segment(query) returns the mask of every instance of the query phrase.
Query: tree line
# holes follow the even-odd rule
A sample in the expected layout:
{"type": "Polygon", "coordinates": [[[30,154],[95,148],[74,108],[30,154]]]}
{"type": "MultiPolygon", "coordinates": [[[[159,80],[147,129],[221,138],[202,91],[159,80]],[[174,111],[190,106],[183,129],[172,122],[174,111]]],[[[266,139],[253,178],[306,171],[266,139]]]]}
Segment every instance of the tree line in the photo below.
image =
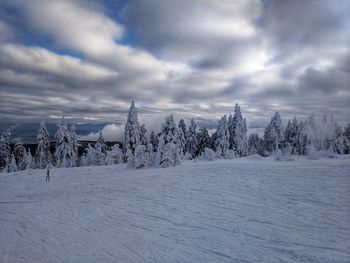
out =
{"type": "Polygon", "coordinates": [[[55,150],[51,154],[50,147],[50,135],[43,121],[41,122],[37,135],[38,144],[34,155],[25,147],[19,138],[11,151],[10,142],[10,131],[3,131],[0,140],[0,170],[8,172],[29,169],[42,169],[50,167],[69,167],[106,165],[126,163],[128,167],[137,168],[143,168],[152,166],[161,167],[175,166],[185,159],[195,159],[212,160],[218,158],[230,159],[255,154],[266,156],[274,155],[278,158],[287,158],[293,155],[307,155],[311,158],[326,157],[332,157],[336,154],[348,154],[350,150],[350,124],[343,128],[337,124],[333,118],[326,115],[320,120],[312,116],[303,121],[299,121],[295,118],[289,121],[283,129],[281,116],[277,111],[265,129],[263,137],[260,137],[258,133],[253,133],[248,136],[246,120],[242,115],[240,106],[236,103],[233,114],[225,115],[219,120],[216,131],[211,135],[205,127],[198,128],[193,118],[188,127],[182,118],[177,125],[172,115],[166,117],[158,134],[151,130],[149,138],[146,134],[147,130],[144,124],[140,125],[134,101],[132,100],[125,126],[123,148],[116,144],[108,147],[101,131],[95,145],[89,144],[82,154],[78,154],[78,143],[75,126],[68,126],[64,118],[57,123],[57,130],[54,136],[55,142],[55,150]]]}

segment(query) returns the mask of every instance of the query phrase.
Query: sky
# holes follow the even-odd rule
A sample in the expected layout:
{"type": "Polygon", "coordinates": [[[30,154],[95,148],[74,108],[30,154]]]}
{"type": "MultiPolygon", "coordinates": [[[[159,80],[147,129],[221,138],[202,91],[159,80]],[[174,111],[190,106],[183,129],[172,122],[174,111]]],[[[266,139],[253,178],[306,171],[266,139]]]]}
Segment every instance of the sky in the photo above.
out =
{"type": "Polygon", "coordinates": [[[141,120],[150,123],[160,120],[164,115],[172,113],[179,118],[194,118],[200,123],[212,125],[222,116],[233,111],[235,103],[239,103],[250,128],[264,127],[275,111],[279,111],[283,119],[295,117],[302,119],[311,114],[333,114],[338,121],[345,124],[350,121],[350,1],[346,0],[221,0],[129,0],[76,1],[24,0],[1,0],[0,6],[0,121],[10,120],[18,123],[32,121],[55,121],[63,115],[73,122],[124,123],[131,100],[135,100],[141,120]]]}

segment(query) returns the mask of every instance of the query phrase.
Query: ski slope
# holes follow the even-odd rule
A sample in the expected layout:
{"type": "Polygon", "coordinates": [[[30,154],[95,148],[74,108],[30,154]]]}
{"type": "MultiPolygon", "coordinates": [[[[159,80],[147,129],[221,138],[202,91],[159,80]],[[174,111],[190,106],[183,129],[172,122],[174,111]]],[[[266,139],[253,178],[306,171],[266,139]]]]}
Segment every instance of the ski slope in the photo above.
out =
{"type": "Polygon", "coordinates": [[[319,160],[300,159],[288,162],[276,162],[271,159],[248,157],[234,160],[218,160],[211,162],[185,162],[174,168],[165,169],[155,168],[140,170],[131,170],[122,165],[57,169],[53,169],[51,183],[45,183],[45,170],[35,170],[0,175],[0,262],[234,262],[350,262],[350,158],[319,160]]]}

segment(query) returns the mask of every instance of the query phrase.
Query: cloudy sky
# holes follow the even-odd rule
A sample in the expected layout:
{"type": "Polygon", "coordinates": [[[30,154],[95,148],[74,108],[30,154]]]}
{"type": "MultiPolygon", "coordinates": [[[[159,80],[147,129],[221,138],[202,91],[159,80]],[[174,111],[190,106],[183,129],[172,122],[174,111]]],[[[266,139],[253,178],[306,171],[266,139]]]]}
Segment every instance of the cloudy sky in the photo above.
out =
{"type": "Polygon", "coordinates": [[[329,113],[334,114],[338,120],[345,123],[350,121],[350,0],[278,0],[175,0],[107,0],[97,1],[1,0],[0,8],[0,118],[21,121],[48,119],[56,119],[63,115],[76,121],[123,122],[131,100],[135,99],[140,115],[144,118],[172,113],[185,118],[193,117],[202,122],[215,122],[221,116],[233,110],[234,104],[238,102],[251,127],[266,123],[275,110],[279,110],[283,118],[297,117],[302,118],[312,113],[318,114],[329,113]]]}

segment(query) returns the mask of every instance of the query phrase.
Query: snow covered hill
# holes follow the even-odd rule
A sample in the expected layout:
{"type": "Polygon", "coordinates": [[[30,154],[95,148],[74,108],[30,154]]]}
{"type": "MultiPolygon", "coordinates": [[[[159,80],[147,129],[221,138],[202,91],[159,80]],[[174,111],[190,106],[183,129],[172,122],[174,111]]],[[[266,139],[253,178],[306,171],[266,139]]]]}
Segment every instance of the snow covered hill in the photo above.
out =
{"type": "Polygon", "coordinates": [[[211,162],[186,162],[174,168],[162,169],[129,170],[123,165],[53,169],[51,183],[45,183],[45,170],[33,170],[0,175],[0,262],[350,262],[350,159],[312,160],[301,159],[289,162],[277,162],[270,159],[249,157],[233,160],[218,160],[211,162]]]}

